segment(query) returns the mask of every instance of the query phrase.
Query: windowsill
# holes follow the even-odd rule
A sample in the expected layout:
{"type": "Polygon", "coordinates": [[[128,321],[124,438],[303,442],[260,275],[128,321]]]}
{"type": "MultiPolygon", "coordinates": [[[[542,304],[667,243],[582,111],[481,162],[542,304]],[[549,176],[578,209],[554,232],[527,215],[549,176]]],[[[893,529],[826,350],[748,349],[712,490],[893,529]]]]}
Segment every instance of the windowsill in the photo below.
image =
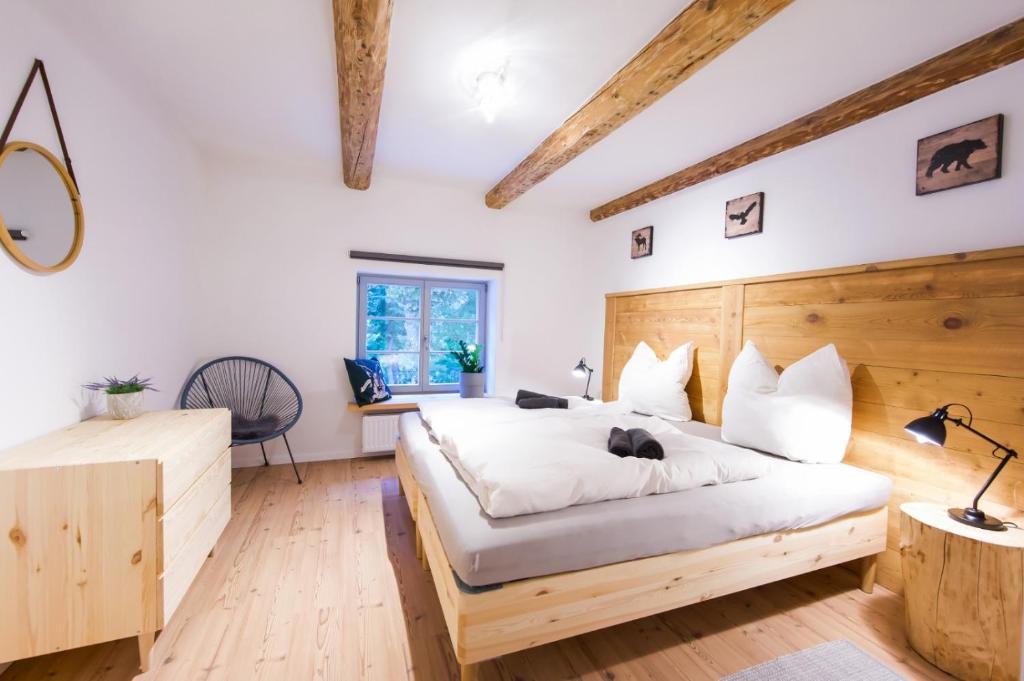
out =
{"type": "Polygon", "coordinates": [[[389,400],[360,407],[354,402],[349,402],[346,409],[350,412],[369,414],[376,414],[399,413],[419,410],[419,402],[453,399],[460,399],[458,392],[445,392],[443,393],[416,393],[396,394],[389,400]]]}

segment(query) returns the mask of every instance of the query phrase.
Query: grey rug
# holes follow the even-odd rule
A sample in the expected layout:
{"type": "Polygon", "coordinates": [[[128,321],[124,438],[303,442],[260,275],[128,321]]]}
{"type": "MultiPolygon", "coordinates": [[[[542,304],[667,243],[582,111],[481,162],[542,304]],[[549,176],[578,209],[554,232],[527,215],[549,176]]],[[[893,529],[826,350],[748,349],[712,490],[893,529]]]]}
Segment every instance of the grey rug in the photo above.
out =
{"type": "Polygon", "coordinates": [[[755,666],[723,678],[721,681],[906,681],[902,677],[879,662],[849,641],[840,640],[829,642],[755,666]]]}

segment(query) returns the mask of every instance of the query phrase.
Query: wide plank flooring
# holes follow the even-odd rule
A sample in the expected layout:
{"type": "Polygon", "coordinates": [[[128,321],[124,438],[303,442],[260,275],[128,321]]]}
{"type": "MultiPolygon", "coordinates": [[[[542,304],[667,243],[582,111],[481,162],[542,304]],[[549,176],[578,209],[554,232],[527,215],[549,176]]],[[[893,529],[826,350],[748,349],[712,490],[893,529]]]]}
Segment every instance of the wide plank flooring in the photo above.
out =
{"type": "MultiPolygon", "coordinates": [[[[223,537],[153,651],[153,668],[137,681],[252,681],[445,680],[457,678],[457,667],[433,585],[415,557],[413,526],[404,499],[399,495],[393,460],[381,458],[302,464],[306,485],[296,485],[289,465],[235,470],[233,484],[233,517],[223,537]]],[[[709,680],[828,640],[847,639],[910,679],[948,679],[909,649],[903,636],[903,599],[879,586],[872,596],[858,591],[856,577],[841,568],[833,568],[508,656],[482,665],[481,678],[487,681],[551,681],[576,678],[588,681],[709,680]]],[[[139,672],[134,638],[18,662],[2,675],[2,681],[130,681],[139,672]]]]}

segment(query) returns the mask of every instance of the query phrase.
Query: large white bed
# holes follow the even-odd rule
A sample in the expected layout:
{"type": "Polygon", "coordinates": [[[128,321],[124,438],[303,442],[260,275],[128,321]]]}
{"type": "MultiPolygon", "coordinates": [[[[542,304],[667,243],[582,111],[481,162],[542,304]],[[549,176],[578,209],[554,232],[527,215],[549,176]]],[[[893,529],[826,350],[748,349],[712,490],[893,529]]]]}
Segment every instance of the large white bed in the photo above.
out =
{"type": "MultiPolygon", "coordinates": [[[[883,476],[842,464],[803,464],[771,457],[770,471],[756,479],[645,496],[569,506],[558,510],[501,518],[490,517],[416,412],[402,415],[396,460],[400,481],[416,524],[418,551],[432,575],[464,681],[475,680],[479,661],[840,563],[861,559],[862,589],[873,588],[877,556],[885,547],[890,481],[883,476]]],[[[718,428],[697,422],[677,423],[675,428],[721,447],[718,428]]]]}
{"type": "MultiPolygon", "coordinates": [[[[481,508],[475,495],[459,476],[416,412],[400,418],[400,438],[413,475],[431,504],[434,522],[451,565],[463,584],[478,587],[532,577],[554,574],[685,550],[705,548],[749,536],[815,526],[846,515],[885,507],[891,491],[891,482],[884,476],[843,464],[802,464],[771,456],[770,473],[757,479],[629,499],[612,500],[510,518],[491,518],[481,508]]],[[[718,427],[693,421],[672,423],[676,429],[720,443],[718,427]]]]}

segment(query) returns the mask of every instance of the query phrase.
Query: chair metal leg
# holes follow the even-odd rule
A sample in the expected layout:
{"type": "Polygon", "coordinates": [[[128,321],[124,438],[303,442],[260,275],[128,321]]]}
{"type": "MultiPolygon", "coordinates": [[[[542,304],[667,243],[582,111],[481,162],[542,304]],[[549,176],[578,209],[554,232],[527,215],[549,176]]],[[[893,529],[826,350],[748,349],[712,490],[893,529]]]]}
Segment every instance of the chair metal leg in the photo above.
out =
{"type": "Polygon", "coordinates": [[[265,449],[264,442],[261,441],[259,444],[260,445],[263,456],[265,462],[264,466],[269,466],[269,463],[267,455],[265,449]]]}
{"type": "Polygon", "coordinates": [[[303,482],[298,470],[291,450],[290,445],[287,439],[286,433],[282,433],[291,462],[296,476],[298,484],[302,484],[303,482]]]}

